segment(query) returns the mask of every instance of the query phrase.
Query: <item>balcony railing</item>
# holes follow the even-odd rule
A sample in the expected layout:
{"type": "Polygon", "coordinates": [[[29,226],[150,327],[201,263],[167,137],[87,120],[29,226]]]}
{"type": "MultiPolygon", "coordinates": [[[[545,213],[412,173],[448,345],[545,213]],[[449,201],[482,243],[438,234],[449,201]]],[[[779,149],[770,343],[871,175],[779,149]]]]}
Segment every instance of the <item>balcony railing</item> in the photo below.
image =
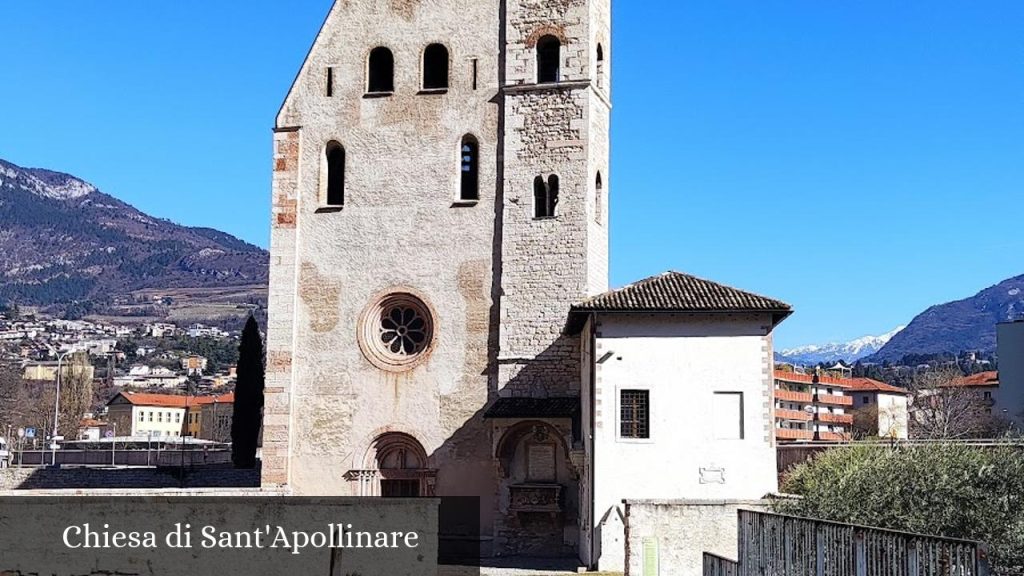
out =
{"type": "Polygon", "coordinates": [[[809,430],[804,430],[781,428],[776,428],[775,431],[776,439],[783,440],[810,440],[814,439],[814,433],[809,430]]]}
{"type": "Polygon", "coordinates": [[[806,412],[797,410],[779,409],[775,409],[775,415],[776,419],[802,421],[809,421],[812,419],[812,415],[806,412]]]}
{"type": "Polygon", "coordinates": [[[853,415],[851,414],[817,413],[817,419],[822,422],[852,425],[853,423],[853,415]]]}
{"type": "Polygon", "coordinates": [[[822,395],[817,395],[817,402],[824,404],[843,406],[852,406],[853,402],[853,396],[822,395]]]}
{"type": "Polygon", "coordinates": [[[809,393],[789,391],[790,390],[775,389],[774,394],[776,399],[793,402],[810,403],[813,401],[813,396],[809,393]]]}

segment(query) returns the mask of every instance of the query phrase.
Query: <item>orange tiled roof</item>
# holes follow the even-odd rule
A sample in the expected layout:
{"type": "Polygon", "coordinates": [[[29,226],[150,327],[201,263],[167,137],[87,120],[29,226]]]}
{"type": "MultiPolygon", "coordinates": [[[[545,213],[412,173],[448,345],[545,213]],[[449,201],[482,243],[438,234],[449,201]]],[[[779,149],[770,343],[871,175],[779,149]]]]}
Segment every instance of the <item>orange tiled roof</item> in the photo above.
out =
{"type": "Polygon", "coordinates": [[[817,376],[810,374],[802,374],[780,370],[774,370],[774,379],[790,382],[808,384],[819,383],[844,388],[851,387],[850,379],[838,378],[825,375],[817,376]]]}
{"type": "Polygon", "coordinates": [[[176,408],[185,408],[187,399],[186,396],[144,393],[122,392],[118,394],[132,404],[140,406],[171,407],[176,408]]]}
{"type": "Polygon", "coordinates": [[[905,389],[894,386],[875,380],[868,378],[855,378],[850,381],[852,390],[861,391],[867,391],[888,393],[909,395],[909,391],[905,389]]]}
{"type": "Polygon", "coordinates": [[[956,386],[973,387],[990,387],[999,385],[998,371],[987,371],[958,379],[955,383],[950,385],[956,386]]]}
{"type": "Polygon", "coordinates": [[[84,428],[91,427],[101,427],[106,426],[106,422],[94,419],[82,419],[80,423],[80,427],[84,428]]]}

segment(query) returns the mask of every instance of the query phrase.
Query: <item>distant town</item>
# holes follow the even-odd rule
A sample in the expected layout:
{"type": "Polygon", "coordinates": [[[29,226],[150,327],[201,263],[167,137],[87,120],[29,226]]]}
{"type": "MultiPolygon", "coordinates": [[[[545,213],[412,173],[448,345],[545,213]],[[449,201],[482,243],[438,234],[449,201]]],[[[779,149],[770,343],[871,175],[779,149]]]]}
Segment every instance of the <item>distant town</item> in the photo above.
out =
{"type": "Polygon", "coordinates": [[[46,440],[52,436],[55,406],[61,411],[58,438],[61,442],[171,441],[184,437],[218,443],[230,443],[231,418],[240,332],[197,323],[180,326],[167,322],[150,322],[134,325],[50,318],[8,310],[0,312],[0,399],[4,400],[7,429],[0,431],[0,437],[6,437],[10,449],[47,449],[46,440]],[[62,388],[60,406],[54,401],[58,379],[62,388]]]}

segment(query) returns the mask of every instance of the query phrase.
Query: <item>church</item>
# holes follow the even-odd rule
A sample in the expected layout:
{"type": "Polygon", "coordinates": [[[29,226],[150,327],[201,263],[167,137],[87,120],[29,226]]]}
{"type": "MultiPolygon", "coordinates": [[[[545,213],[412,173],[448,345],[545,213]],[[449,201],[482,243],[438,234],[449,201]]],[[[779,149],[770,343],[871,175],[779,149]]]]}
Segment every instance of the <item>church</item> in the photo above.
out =
{"type": "Polygon", "coordinates": [[[590,568],[621,569],[623,559],[623,498],[758,498],[777,489],[773,411],[772,330],[793,311],[786,303],[676,271],[609,290],[609,129],[612,100],[611,0],[339,0],[334,3],[279,112],[274,126],[271,257],[262,483],[298,495],[407,497],[478,496],[481,502],[481,550],[489,556],[571,556],[590,568]]]}

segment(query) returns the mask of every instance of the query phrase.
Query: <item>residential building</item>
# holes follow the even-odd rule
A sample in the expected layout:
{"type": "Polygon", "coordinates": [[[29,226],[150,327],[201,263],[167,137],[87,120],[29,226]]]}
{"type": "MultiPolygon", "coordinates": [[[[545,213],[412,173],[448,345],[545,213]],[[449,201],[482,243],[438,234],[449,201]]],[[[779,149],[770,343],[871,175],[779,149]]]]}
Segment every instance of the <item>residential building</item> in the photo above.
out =
{"type": "Polygon", "coordinates": [[[993,391],[995,402],[994,410],[1001,417],[1006,419],[1018,430],[1024,430],[1024,319],[1013,322],[1002,323],[997,326],[997,339],[1000,387],[993,391]]]}
{"type": "Polygon", "coordinates": [[[197,375],[201,376],[206,369],[208,362],[206,357],[195,355],[189,355],[181,359],[181,368],[186,371],[187,375],[197,375]]]}
{"type": "Polygon", "coordinates": [[[775,435],[779,442],[804,441],[849,441],[852,437],[853,415],[849,412],[853,405],[853,398],[846,393],[852,383],[847,379],[817,374],[808,374],[779,370],[774,370],[774,403],[775,435]]]}
{"type": "Polygon", "coordinates": [[[22,377],[26,380],[55,381],[59,367],[63,379],[73,375],[78,376],[91,380],[95,378],[95,370],[93,366],[88,360],[88,356],[83,352],[66,357],[63,361],[49,361],[29,362],[24,364],[22,377]]]}
{"type": "Polygon", "coordinates": [[[103,437],[107,429],[107,422],[91,418],[84,418],[80,423],[78,436],[78,440],[98,440],[103,437]]]}
{"type": "Polygon", "coordinates": [[[107,421],[112,425],[116,424],[118,436],[147,437],[181,437],[185,424],[185,416],[192,398],[174,395],[139,393],[125,391],[119,393],[107,403],[107,421]]]}
{"type": "Polygon", "coordinates": [[[127,388],[160,388],[172,390],[181,388],[187,382],[187,377],[164,367],[152,367],[144,365],[130,367],[128,375],[117,376],[112,380],[115,386],[127,388]]]}
{"type": "Polygon", "coordinates": [[[587,566],[623,570],[622,501],[624,497],[716,499],[759,497],[777,488],[771,405],[772,331],[792,310],[783,303],[680,273],[665,273],[610,292],[608,284],[609,128],[611,72],[611,0],[475,2],[440,0],[430,3],[335,2],[276,119],[274,134],[270,285],[262,479],[266,486],[283,486],[297,495],[406,496],[478,496],[481,503],[481,551],[486,555],[577,555],[587,566]]]}
{"type": "Polygon", "coordinates": [[[231,422],[233,413],[234,392],[226,394],[213,396],[199,396],[193,397],[189,409],[187,420],[187,435],[203,439],[224,442],[230,441],[231,422]]]}
{"type": "Polygon", "coordinates": [[[855,378],[850,380],[850,385],[847,392],[853,399],[853,436],[878,437],[892,439],[909,439],[909,400],[910,391],[868,378],[855,378]]]}

